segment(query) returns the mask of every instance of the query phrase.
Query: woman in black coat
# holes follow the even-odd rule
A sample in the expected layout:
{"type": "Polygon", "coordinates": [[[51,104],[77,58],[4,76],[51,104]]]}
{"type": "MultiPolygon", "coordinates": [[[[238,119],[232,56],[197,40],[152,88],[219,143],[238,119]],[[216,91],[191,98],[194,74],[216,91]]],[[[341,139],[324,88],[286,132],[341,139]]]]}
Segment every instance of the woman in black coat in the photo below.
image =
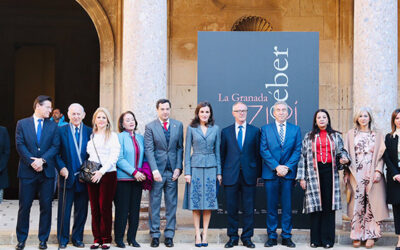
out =
{"type": "Polygon", "coordinates": [[[385,140],[386,150],[384,155],[384,159],[387,167],[387,203],[392,204],[393,210],[395,228],[395,232],[398,236],[398,241],[397,245],[395,249],[400,250],[400,185],[400,165],[399,161],[400,157],[400,147],[399,143],[400,131],[400,109],[396,109],[392,114],[391,121],[391,125],[392,131],[386,135],[385,140]]]}
{"type": "Polygon", "coordinates": [[[2,202],[3,196],[3,190],[8,187],[8,177],[7,164],[9,159],[10,151],[10,142],[9,135],[6,128],[2,126],[0,126],[0,203],[2,202]]]}

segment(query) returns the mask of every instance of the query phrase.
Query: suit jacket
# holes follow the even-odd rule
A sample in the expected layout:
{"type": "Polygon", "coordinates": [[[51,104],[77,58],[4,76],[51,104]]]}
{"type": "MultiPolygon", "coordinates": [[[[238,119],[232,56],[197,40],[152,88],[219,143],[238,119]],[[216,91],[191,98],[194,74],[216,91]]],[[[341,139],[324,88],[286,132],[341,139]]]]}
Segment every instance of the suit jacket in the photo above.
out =
{"type": "Polygon", "coordinates": [[[163,129],[159,119],[157,119],[145,125],[144,145],[145,143],[145,155],[147,159],[152,171],[158,170],[160,173],[162,175],[166,167],[168,159],[173,172],[176,169],[182,169],[183,149],[183,127],[182,123],[178,121],[173,119],[169,119],[170,125],[169,123],[170,136],[169,143],[167,143],[163,129]]]}
{"type": "Polygon", "coordinates": [[[221,175],[220,147],[220,134],[219,127],[216,125],[208,127],[206,134],[205,136],[199,125],[197,128],[189,126],[187,128],[186,138],[185,165],[185,175],[191,175],[191,167],[217,167],[217,175],[221,175]],[[191,155],[191,148],[193,148],[193,152],[191,155]]]}
{"type": "Polygon", "coordinates": [[[9,183],[8,177],[7,164],[9,159],[10,151],[10,142],[9,135],[6,128],[2,126],[0,126],[0,189],[3,189],[8,187],[9,183]]]}
{"type": "Polygon", "coordinates": [[[58,152],[60,142],[59,138],[58,127],[56,123],[48,119],[44,119],[40,143],[37,140],[33,116],[18,121],[16,129],[16,148],[20,157],[17,178],[33,178],[41,173],[34,170],[31,165],[33,161],[30,157],[43,158],[46,162],[43,166],[43,171],[46,177],[51,178],[55,178],[55,173],[54,169],[56,165],[55,157],[58,152]]]}
{"type": "Polygon", "coordinates": [[[400,204],[400,183],[393,180],[393,176],[400,174],[399,160],[398,153],[398,139],[399,139],[397,135],[393,137],[390,133],[385,136],[385,143],[386,149],[384,155],[384,159],[387,169],[387,173],[386,180],[387,178],[386,189],[387,198],[386,200],[388,204],[400,204]]]}
{"type": "MultiPolygon", "coordinates": [[[[66,167],[69,173],[68,177],[66,182],[67,188],[72,188],[77,180],[78,182],[78,175],[74,176],[74,170],[72,166],[73,158],[76,157],[76,152],[73,139],[71,141],[71,135],[76,136],[71,133],[70,124],[60,127],[59,127],[60,143],[60,148],[59,152],[56,157],[57,164],[56,166],[59,172],[62,168],[66,167]]],[[[88,157],[86,150],[87,144],[90,139],[90,135],[92,134],[92,129],[83,124],[82,131],[82,143],[80,155],[81,156],[82,164],[88,157]]],[[[64,183],[64,177],[60,176],[60,187],[63,187],[64,183]]]]}
{"type": "Polygon", "coordinates": [[[262,179],[273,179],[277,178],[275,168],[279,165],[286,165],[290,170],[284,178],[287,179],[295,179],[297,170],[297,165],[299,161],[301,152],[301,144],[302,144],[300,128],[297,126],[286,122],[286,131],[284,143],[281,145],[278,131],[275,122],[262,126],[261,130],[260,153],[263,160],[262,175],[262,179]]]}
{"type": "MultiPolygon", "coordinates": [[[[134,173],[139,170],[135,168],[136,164],[136,151],[133,142],[132,138],[128,132],[125,131],[118,134],[119,141],[121,146],[120,154],[117,163],[117,180],[134,180],[134,173]]],[[[139,149],[138,168],[141,168],[143,162],[144,156],[144,140],[143,136],[139,134],[135,134],[135,138],[139,149]]]]}
{"type": "Polygon", "coordinates": [[[245,183],[249,185],[255,185],[258,177],[261,177],[261,159],[259,151],[260,145],[260,129],[247,123],[246,125],[245,136],[245,140],[243,144],[242,151],[239,148],[236,137],[235,124],[234,124],[223,129],[221,133],[221,160],[223,181],[224,185],[233,185],[239,181],[240,168],[241,168],[245,183]]]}

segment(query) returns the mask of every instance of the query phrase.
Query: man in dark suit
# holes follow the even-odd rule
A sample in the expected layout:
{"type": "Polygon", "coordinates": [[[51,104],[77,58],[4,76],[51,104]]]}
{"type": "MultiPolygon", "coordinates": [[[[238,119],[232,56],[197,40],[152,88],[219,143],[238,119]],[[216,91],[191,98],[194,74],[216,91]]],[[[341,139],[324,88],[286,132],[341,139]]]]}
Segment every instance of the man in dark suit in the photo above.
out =
{"type": "Polygon", "coordinates": [[[48,119],[50,115],[52,107],[52,99],[48,96],[41,95],[36,98],[34,102],[34,115],[18,121],[16,129],[16,145],[17,151],[20,157],[18,169],[19,187],[19,207],[17,225],[16,231],[18,243],[16,247],[17,250],[23,249],[29,232],[29,219],[31,206],[36,194],[39,193],[40,214],[39,231],[38,235],[40,242],[39,249],[46,249],[51,226],[51,207],[54,184],[55,168],[55,157],[59,149],[59,137],[57,124],[48,119]]]}
{"type": "Polygon", "coordinates": [[[145,126],[144,145],[145,143],[145,154],[152,171],[154,179],[153,185],[150,194],[150,233],[152,238],[151,247],[158,247],[160,235],[160,210],[162,193],[164,193],[166,216],[166,226],[164,231],[165,243],[166,247],[174,247],[173,240],[175,231],[176,221],[177,197],[178,188],[177,181],[182,169],[183,147],[183,126],[181,122],[169,118],[171,105],[170,101],[166,99],[159,99],[156,105],[158,118],[145,126]]]}
{"type": "Polygon", "coordinates": [[[79,181],[78,175],[82,164],[87,158],[86,147],[92,133],[92,129],[81,123],[85,116],[84,108],[79,103],[74,103],[69,106],[68,111],[68,116],[70,123],[59,128],[60,140],[60,151],[56,158],[57,160],[57,168],[60,174],[59,185],[59,196],[57,224],[57,236],[59,240],[60,248],[66,248],[69,240],[70,224],[72,205],[74,205],[74,223],[72,233],[72,242],[75,247],[84,248],[83,235],[88,209],[88,194],[86,184],[79,181]],[[65,204],[64,216],[62,219],[62,202],[65,198],[65,204]],[[63,199],[64,180],[66,183],[65,197],[63,199]],[[64,226],[61,228],[61,223],[64,226]]]}
{"type": "Polygon", "coordinates": [[[221,161],[223,181],[226,198],[228,217],[228,224],[227,233],[229,237],[229,241],[225,244],[225,248],[231,248],[239,243],[238,229],[239,219],[238,217],[239,195],[242,202],[243,212],[243,229],[241,237],[244,246],[251,248],[255,248],[254,244],[251,240],[254,230],[254,200],[257,178],[261,173],[261,163],[259,151],[260,143],[260,130],[256,127],[246,123],[247,113],[247,107],[244,103],[238,102],[233,105],[232,112],[236,123],[223,129],[221,133],[221,161]]]}
{"type": "Polygon", "coordinates": [[[8,187],[9,182],[8,177],[7,164],[9,159],[10,151],[10,142],[9,135],[6,128],[2,126],[0,126],[0,203],[2,202],[3,198],[3,190],[8,187]]]}
{"type": "Polygon", "coordinates": [[[267,198],[267,226],[268,240],[264,246],[271,247],[277,244],[277,235],[276,231],[278,224],[278,203],[280,198],[282,210],[282,216],[281,220],[282,230],[281,236],[282,240],[282,244],[292,248],[296,246],[291,239],[292,222],[291,219],[292,208],[291,210],[291,200],[292,190],[297,171],[297,165],[300,158],[301,148],[301,133],[299,127],[287,122],[288,114],[288,107],[285,102],[279,101],[274,104],[273,108],[274,122],[266,125],[261,128],[261,132],[260,153],[263,159],[262,176],[264,181],[267,198]]]}

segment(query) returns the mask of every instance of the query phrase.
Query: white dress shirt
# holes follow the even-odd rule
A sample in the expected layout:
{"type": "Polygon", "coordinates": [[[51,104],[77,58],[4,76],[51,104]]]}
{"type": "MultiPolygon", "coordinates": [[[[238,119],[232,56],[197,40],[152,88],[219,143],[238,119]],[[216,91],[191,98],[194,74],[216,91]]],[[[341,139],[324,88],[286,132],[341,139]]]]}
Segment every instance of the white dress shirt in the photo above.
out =
{"type": "Polygon", "coordinates": [[[43,130],[44,118],[38,118],[37,116],[33,115],[35,130],[36,134],[37,132],[38,122],[39,124],[38,120],[41,119],[42,121],[41,120],[42,131],[43,133],[43,130]]]}
{"type": "Polygon", "coordinates": [[[246,128],[246,121],[241,125],[239,125],[239,124],[235,122],[235,127],[236,139],[238,139],[239,127],[239,126],[243,126],[242,129],[242,147],[243,145],[245,140],[246,128]]]}
{"type": "MultiPolygon", "coordinates": [[[[281,124],[285,125],[283,127],[283,141],[285,140],[287,123],[286,120],[284,123],[281,124]]],[[[277,129],[278,134],[279,136],[280,128],[280,124],[282,123],[280,123],[276,121],[275,121],[277,129]]]]}
{"type": "Polygon", "coordinates": [[[88,143],[87,146],[87,152],[89,155],[89,160],[103,164],[99,171],[104,175],[107,171],[108,172],[116,171],[116,164],[119,156],[120,150],[120,145],[119,141],[118,136],[115,132],[111,132],[109,139],[105,142],[105,135],[101,134],[92,134],[94,135],[88,143]],[[93,141],[94,141],[97,152],[100,158],[100,162],[96,152],[96,151],[93,145],[93,141]]]}

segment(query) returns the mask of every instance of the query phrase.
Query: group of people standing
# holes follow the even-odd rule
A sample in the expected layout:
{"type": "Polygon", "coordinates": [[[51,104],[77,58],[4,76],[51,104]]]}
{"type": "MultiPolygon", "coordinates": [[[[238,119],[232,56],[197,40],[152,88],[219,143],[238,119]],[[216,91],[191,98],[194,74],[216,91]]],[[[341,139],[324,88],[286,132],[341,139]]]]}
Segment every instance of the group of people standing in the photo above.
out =
{"type": "MultiPolygon", "coordinates": [[[[344,170],[344,181],[347,187],[348,211],[351,222],[351,237],[354,247],[358,247],[363,243],[370,249],[381,235],[381,221],[388,217],[387,202],[393,205],[396,233],[400,235],[400,199],[394,190],[400,190],[400,170],[399,166],[400,148],[398,141],[400,134],[400,108],[394,111],[391,119],[392,131],[385,138],[374,129],[372,113],[365,107],[354,115],[354,128],[343,136],[332,128],[329,113],[323,109],[317,110],[313,118],[312,129],[302,140],[299,126],[287,122],[289,109],[285,102],[276,102],[273,107],[274,122],[259,128],[247,123],[247,106],[240,101],[232,106],[233,124],[221,130],[215,123],[211,103],[200,102],[195,111],[195,116],[187,128],[184,151],[183,123],[170,118],[171,104],[168,99],[161,99],[156,102],[157,118],[146,125],[144,137],[136,132],[138,123],[133,112],[128,111],[120,115],[118,122],[119,135],[113,132],[111,116],[105,108],[99,107],[92,117],[92,129],[82,123],[86,113],[79,103],[71,104],[68,109],[69,123],[60,127],[49,119],[52,108],[52,99],[47,96],[40,96],[35,99],[33,116],[18,121],[16,132],[16,146],[20,157],[18,173],[20,191],[17,227],[17,250],[23,249],[29,232],[29,213],[35,194],[39,193],[40,212],[39,235],[39,249],[46,249],[51,226],[51,202],[56,167],[59,177],[59,194],[57,234],[61,248],[66,248],[70,238],[70,216],[74,205],[74,221],[71,238],[74,247],[84,247],[83,236],[89,201],[91,209],[94,241],[90,249],[109,249],[112,241],[112,201],[115,205],[114,238],[117,247],[125,248],[124,236],[128,222],[126,238],[129,245],[140,247],[136,239],[142,190],[150,190],[149,222],[152,248],[160,245],[160,215],[161,199],[164,194],[166,222],[164,233],[164,244],[168,247],[174,247],[173,239],[175,233],[178,186],[177,181],[183,171],[186,184],[182,208],[192,210],[195,233],[195,247],[208,247],[207,233],[212,211],[218,209],[217,194],[219,185],[224,185],[228,217],[227,232],[229,239],[224,248],[231,248],[239,244],[239,237],[245,247],[255,248],[252,238],[254,231],[254,203],[257,178],[263,178],[266,194],[268,239],[263,246],[270,247],[277,245],[278,207],[280,202],[282,210],[281,225],[281,244],[290,247],[296,246],[291,238],[292,224],[291,193],[297,180],[305,192],[303,212],[310,214],[311,222],[311,247],[333,248],[335,237],[335,210],[341,209],[339,170],[344,170]],[[79,177],[81,165],[87,160],[101,164],[99,170],[94,172],[90,183],[84,183],[79,177]],[[243,228],[240,238],[238,232],[240,199],[243,210],[243,228]],[[387,189],[383,173],[384,161],[387,166],[387,189]],[[201,217],[203,226],[202,232],[200,228],[201,217]]],[[[396,249],[400,249],[400,238],[396,249]]]]}

